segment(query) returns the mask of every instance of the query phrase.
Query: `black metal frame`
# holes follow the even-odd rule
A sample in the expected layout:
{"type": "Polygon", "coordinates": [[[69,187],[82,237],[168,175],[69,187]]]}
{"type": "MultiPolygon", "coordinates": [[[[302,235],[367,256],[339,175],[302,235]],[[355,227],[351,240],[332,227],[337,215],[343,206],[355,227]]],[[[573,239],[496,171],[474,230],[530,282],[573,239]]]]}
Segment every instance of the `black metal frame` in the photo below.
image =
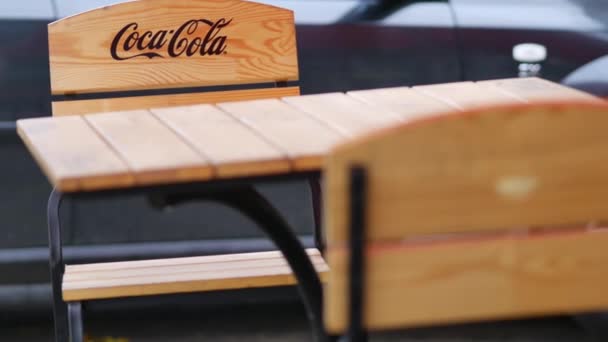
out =
{"type": "Polygon", "coordinates": [[[314,242],[317,249],[324,255],[325,249],[325,242],[324,237],[322,231],[322,193],[320,179],[318,178],[314,178],[309,180],[309,184],[311,191],[312,204],[314,223],[313,232],[314,242]]]}
{"type": "Polygon", "coordinates": [[[69,337],[69,341],[76,342],[83,341],[83,330],[82,306],[81,302],[68,302],[68,317],[69,337]]]}
{"type": "Polygon", "coordinates": [[[367,341],[368,336],[364,324],[364,308],[365,260],[365,243],[367,195],[367,171],[364,167],[358,166],[353,166],[350,171],[350,181],[349,185],[350,199],[350,232],[349,295],[350,308],[349,315],[349,325],[347,335],[348,340],[354,342],[362,342],[367,341]]]}
{"type": "MultiPolygon", "coordinates": [[[[298,281],[298,289],[304,303],[308,318],[312,325],[315,341],[329,341],[324,329],[322,317],[322,287],[319,277],[299,240],[281,215],[264,196],[255,190],[252,184],[258,181],[280,181],[290,179],[303,179],[318,183],[319,171],[278,176],[267,176],[215,181],[117,189],[68,194],[63,194],[56,190],[51,193],[48,204],[48,221],[50,257],[50,268],[52,282],[56,340],[60,342],[69,341],[82,341],[83,328],[82,321],[82,304],[78,302],[65,303],[62,298],[62,280],[65,269],[62,254],[60,208],[63,199],[68,197],[75,200],[82,200],[117,197],[135,193],[147,195],[153,205],[160,207],[172,206],[191,201],[216,201],[222,203],[239,211],[254,221],[268,236],[283,254],[298,281]]],[[[318,233],[318,214],[316,210],[315,233],[318,233]]],[[[313,189],[313,208],[315,194],[313,189]]]]}
{"type": "Polygon", "coordinates": [[[56,341],[61,342],[67,341],[69,337],[68,329],[68,308],[62,297],[62,280],[65,268],[63,261],[61,234],[60,208],[64,197],[60,192],[53,190],[48,201],[47,211],[48,227],[49,249],[50,255],[49,259],[53,301],[54,324],[56,341]]]}

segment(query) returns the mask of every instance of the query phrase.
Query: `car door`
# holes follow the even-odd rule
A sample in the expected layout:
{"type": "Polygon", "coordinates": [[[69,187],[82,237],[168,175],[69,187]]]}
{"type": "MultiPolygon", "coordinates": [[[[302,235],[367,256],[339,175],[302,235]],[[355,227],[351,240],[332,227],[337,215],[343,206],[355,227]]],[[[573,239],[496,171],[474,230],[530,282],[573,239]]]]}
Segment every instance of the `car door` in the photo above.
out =
{"type": "Polygon", "coordinates": [[[459,41],[462,47],[464,75],[465,79],[480,79],[516,77],[518,73],[518,63],[512,56],[513,47],[522,43],[535,43],[544,46],[547,52],[547,59],[542,64],[541,76],[557,82],[587,63],[608,53],[608,1],[602,0],[451,0],[456,18],[459,41]]]}
{"type": "Polygon", "coordinates": [[[47,237],[44,227],[46,227],[45,204],[51,189],[48,183],[17,136],[14,119],[30,116],[42,116],[50,114],[49,74],[48,69],[47,24],[54,18],[54,11],[50,0],[21,0],[19,1],[0,1],[0,230],[1,234],[0,247],[0,307],[7,308],[16,297],[13,289],[19,289],[21,293],[28,293],[27,298],[35,297],[34,291],[13,285],[24,284],[48,277],[48,263],[31,264],[32,254],[27,255],[27,247],[46,246],[47,237]],[[38,276],[29,275],[37,272],[38,276]]]}

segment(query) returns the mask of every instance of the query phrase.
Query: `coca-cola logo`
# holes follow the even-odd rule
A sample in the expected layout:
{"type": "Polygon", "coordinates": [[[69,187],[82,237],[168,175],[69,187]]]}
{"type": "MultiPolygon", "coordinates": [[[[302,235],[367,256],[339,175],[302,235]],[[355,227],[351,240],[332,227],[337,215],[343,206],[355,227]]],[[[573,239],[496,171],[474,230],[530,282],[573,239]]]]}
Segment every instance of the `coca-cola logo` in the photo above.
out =
{"type": "Polygon", "coordinates": [[[139,26],[135,21],[126,25],[113,37],[110,51],[113,59],[121,61],[139,57],[155,58],[176,57],[184,55],[188,57],[196,55],[218,55],[226,53],[226,46],[227,36],[221,34],[222,29],[231,23],[233,19],[227,20],[223,18],[214,22],[207,19],[196,19],[188,20],[176,29],[154,31],[139,31],[139,26]],[[203,28],[208,26],[207,30],[201,29],[201,25],[203,28]]]}

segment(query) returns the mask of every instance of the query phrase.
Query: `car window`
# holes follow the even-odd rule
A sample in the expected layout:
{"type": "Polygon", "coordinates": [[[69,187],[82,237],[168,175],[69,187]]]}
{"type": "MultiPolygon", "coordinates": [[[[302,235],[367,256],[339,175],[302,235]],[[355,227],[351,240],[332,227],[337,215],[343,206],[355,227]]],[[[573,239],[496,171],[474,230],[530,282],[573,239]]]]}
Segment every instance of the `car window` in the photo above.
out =
{"type": "Polygon", "coordinates": [[[51,0],[24,0],[14,1],[4,0],[0,2],[0,19],[4,20],[9,19],[17,20],[20,19],[46,19],[54,17],[54,10],[51,0]]]}
{"type": "Polygon", "coordinates": [[[603,30],[608,22],[608,1],[604,0],[450,0],[461,27],[490,28],[496,27],[512,29],[565,30],[583,30],[596,31],[603,30]]]}
{"type": "MultiPolygon", "coordinates": [[[[303,24],[322,24],[335,22],[351,10],[363,0],[254,0],[256,2],[294,10],[296,23],[303,24]],[[323,11],[318,10],[323,7],[323,11]]],[[[65,17],[96,8],[126,1],[127,0],[88,0],[84,1],[68,0],[55,0],[57,5],[57,10],[59,17],[65,17]]]]}

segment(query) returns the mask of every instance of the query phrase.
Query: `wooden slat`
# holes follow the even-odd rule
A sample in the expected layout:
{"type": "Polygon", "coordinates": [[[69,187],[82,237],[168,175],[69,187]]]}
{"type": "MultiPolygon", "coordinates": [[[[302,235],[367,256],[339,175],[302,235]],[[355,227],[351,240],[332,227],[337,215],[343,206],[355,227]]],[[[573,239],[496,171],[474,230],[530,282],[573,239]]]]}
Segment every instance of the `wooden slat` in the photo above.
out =
{"type": "Polygon", "coordinates": [[[53,185],[60,191],[65,192],[123,187],[131,185],[134,181],[127,166],[87,124],[81,117],[64,118],[41,118],[18,120],[17,125],[17,131],[24,142],[53,185]]]}
{"type": "Polygon", "coordinates": [[[256,131],[277,147],[286,153],[292,162],[294,170],[306,170],[317,169],[321,167],[323,157],[341,138],[339,134],[318,121],[307,115],[294,109],[283,102],[275,99],[226,103],[217,104],[220,108],[233,115],[256,131]]]}
{"type": "MultiPolygon", "coordinates": [[[[67,301],[161,294],[236,289],[292,285],[297,282],[280,252],[271,252],[262,254],[255,253],[221,256],[167,259],[110,263],[96,265],[68,266],[64,278],[63,287],[63,298],[67,301]]],[[[308,253],[323,282],[329,269],[316,250],[310,249],[308,253]]]]}
{"type": "Polygon", "coordinates": [[[137,184],[168,183],[209,179],[212,174],[212,168],[204,158],[149,112],[142,111],[118,112],[88,115],[84,117],[91,125],[112,147],[120,155],[134,173],[137,184]]]}
{"type": "Polygon", "coordinates": [[[608,219],[603,199],[608,197],[608,105],[575,102],[570,104],[501,106],[460,114],[446,115],[430,120],[417,121],[342,145],[332,152],[325,164],[326,221],[328,244],[343,244],[348,238],[348,169],[355,163],[367,168],[369,177],[368,202],[368,219],[373,228],[368,229],[367,236],[371,241],[400,239],[411,235],[422,234],[492,230],[511,227],[548,226],[608,219]]]}
{"type": "MultiPolygon", "coordinates": [[[[364,315],[368,329],[398,328],[435,324],[526,317],[551,314],[565,314],[608,309],[608,299],[604,290],[608,284],[608,251],[605,247],[608,243],[608,231],[592,233],[581,231],[535,236],[509,236],[485,240],[479,239],[423,245],[395,245],[378,243],[370,247],[367,252],[364,315]]],[[[339,249],[329,249],[327,256],[330,269],[324,300],[326,325],[331,333],[345,332],[349,313],[347,309],[348,288],[347,253],[339,249]]]]}
{"type": "Polygon", "coordinates": [[[456,83],[451,83],[431,85],[413,87],[413,90],[442,101],[456,109],[461,110],[465,110],[480,106],[487,105],[518,103],[524,102],[523,100],[515,96],[510,95],[496,89],[489,87],[482,87],[472,82],[460,82],[456,83]]]}
{"type": "MultiPolygon", "coordinates": [[[[123,270],[162,266],[177,266],[191,264],[196,264],[202,262],[211,264],[212,263],[237,262],[251,260],[267,261],[279,258],[283,255],[280,251],[266,251],[262,252],[241,253],[218,255],[172,258],[130,261],[108,262],[100,263],[68,265],[66,268],[71,273],[79,274],[89,272],[99,272],[115,270],[123,270]]],[[[316,257],[321,256],[320,252],[315,248],[310,248],[305,250],[310,257],[316,257]]]]}
{"type": "Polygon", "coordinates": [[[421,94],[407,87],[397,87],[395,88],[390,88],[366,90],[354,91],[348,92],[348,95],[365,102],[376,108],[382,108],[401,115],[404,120],[410,120],[455,110],[451,106],[432,97],[421,94]]]}
{"type": "Polygon", "coordinates": [[[359,135],[375,129],[397,123],[401,120],[400,116],[386,109],[380,110],[346,95],[342,93],[331,93],[324,94],[282,98],[283,100],[295,108],[312,116],[348,137],[359,135]]]}
{"type": "Polygon", "coordinates": [[[179,107],[163,109],[156,109],[150,110],[160,119],[205,156],[212,164],[218,177],[253,176],[251,175],[284,173],[290,170],[289,161],[284,153],[270,144],[250,128],[226,113],[211,105],[198,105],[200,106],[179,107]]]}
{"type": "Polygon", "coordinates": [[[507,79],[484,81],[477,82],[477,84],[488,89],[496,88],[505,93],[519,98],[527,102],[532,101],[547,101],[556,100],[567,101],[571,100],[582,101],[601,101],[600,99],[587,93],[539,78],[516,78],[512,79],[507,79]]]}
{"type": "Polygon", "coordinates": [[[150,1],[129,1],[71,16],[49,24],[49,48],[52,94],[61,94],[103,92],[128,90],[272,82],[298,80],[298,70],[294,20],[293,11],[248,1],[234,0],[211,1],[205,0],[154,0],[150,1]],[[207,35],[211,41],[204,41],[207,35]],[[199,20],[192,25],[191,20],[199,20]],[[116,49],[111,48],[116,41],[116,49]]]}
{"type": "MultiPolygon", "coordinates": [[[[63,282],[67,283],[140,277],[147,277],[188,273],[195,273],[199,274],[207,272],[229,271],[242,269],[281,266],[289,266],[279,251],[273,251],[271,255],[264,255],[260,256],[255,253],[233,254],[223,255],[167,259],[145,260],[139,264],[137,261],[123,262],[108,263],[83,265],[89,266],[89,270],[85,271],[80,268],[73,269],[68,265],[68,272],[64,275],[63,282]]],[[[308,253],[313,264],[323,264],[324,260],[316,249],[310,249],[308,253]]]]}
{"type": "MultiPolygon", "coordinates": [[[[395,88],[351,93],[347,96],[340,94],[316,95],[300,100],[293,98],[286,100],[298,104],[304,110],[315,114],[311,115],[277,100],[223,105],[237,112],[230,114],[237,117],[293,162],[295,169],[302,170],[318,169],[328,148],[343,140],[345,132],[363,130],[365,125],[381,126],[399,116],[404,119],[411,118],[412,110],[422,116],[428,106],[433,108],[434,99],[405,88],[395,88]],[[312,100],[309,106],[300,104],[312,100]],[[350,99],[354,96],[358,101],[350,99]]],[[[177,159],[186,158],[176,164],[174,158],[163,156],[174,153],[167,150],[169,146],[152,139],[152,145],[146,146],[140,142],[147,140],[136,138],[131,139],[131,128],[124,128],[129,134],[122,134],[123,143],[142,159],[144,163],[154,160],[153,165],[142,165],[134,159],[133,170],[139,174],[139,183],[157,182],[171,182],[184,180],[205,179],[211,176],[212,166],[207,164],[203,157],[206,153],[200,148],[196,148],[196,140],[191,133],[191,139],[183,144],[178,144],[177,159]],[[164,145],[161,149],[151,153],[153,144],[164,145]],[[193,158],[192,153],[196,155],[197,162],[193,165],[187,161],[193,158]],[[149,171],[148,167],[153,168],[151,180],[149,171]],[[188,147],[193,151],[188,151],[183,145],[188,147]]],[[[493,99],[484,95],[489,92],[508,92],[500,87],[515,84],[540,84],[544,86],[527,86],[544,95],[555,91],[552,97],[562,99],[567,97],[562,94],[572,91],[558,85],[545,86],[548,81],[534,79],[504,80],[477,83],[477,87],[486,89],[475,93],[486,98],[493,99]]],[[[222,176],[239,175],[247,170],[244,165],[231,164],[230,157],[222,162],[215,163],[221,166],[219,171],[222,176]],[[236,170],[229,169],[236,165],[236,170]]],[[[90,182],[99,175],[83,174],[81,178],[91,178],[84,181],[90,190],[100,186],[119,187],[132,182],[126,178],[112,186],[112,183],[95,185],[90,182]]],[[[71,185],[61,185],[64,189],[85,190],[72,184],[78,179],[70,179],[71,185]]],[[[453,94],[463,94],[466,103],[471,91],[457,91],[453,94]]],[[[252,172],[257,173],[258,167],[257,162],[251,162],[252,172]]],[[[178,134],[163,133],[173,141],[178,134]]],[[[122,143],[106,137],[112,146],[122,143]]],[[[127,167],[131,161],[121,152],[118,156],[126,159],[127,167]]],[[[26,144],[29,133],[21,132],[26,144]]],[[[426,138],[421,140],[419,146],[426,146],[426,138]]],[[[471,84],[465,83],[463,87],[470,90],[471,84]]],[[[235,161],[239,151],[233,149],[235,161]]],[[[53,177],[47,170],[52,182],[58,182],[53,177]]],[[[184,132],[178,133],[185,137],[185,127],[184,132]]],[[[41,162],[43,169],[48,167],[41,162]]],[[[195,126],[187,129],[195,130],[195,126]]],[[[268,168],[267,172],[275,172],[268,168]]]]}
{"type": "Polygon", "coordinates": [[[285,96],[290,96],[299,95],[299,87],[280,87],[278,88],[269,88],[225,91],[205,92],[193,93],[126,97],[68,101],[56,101],[52,103],[53,111],[53,116],[72,115],[77,115],[115,111],[123,111],[174,106],[180,106],[220,102],[250,100],[266,98],[279,98],[285,96]]]}

